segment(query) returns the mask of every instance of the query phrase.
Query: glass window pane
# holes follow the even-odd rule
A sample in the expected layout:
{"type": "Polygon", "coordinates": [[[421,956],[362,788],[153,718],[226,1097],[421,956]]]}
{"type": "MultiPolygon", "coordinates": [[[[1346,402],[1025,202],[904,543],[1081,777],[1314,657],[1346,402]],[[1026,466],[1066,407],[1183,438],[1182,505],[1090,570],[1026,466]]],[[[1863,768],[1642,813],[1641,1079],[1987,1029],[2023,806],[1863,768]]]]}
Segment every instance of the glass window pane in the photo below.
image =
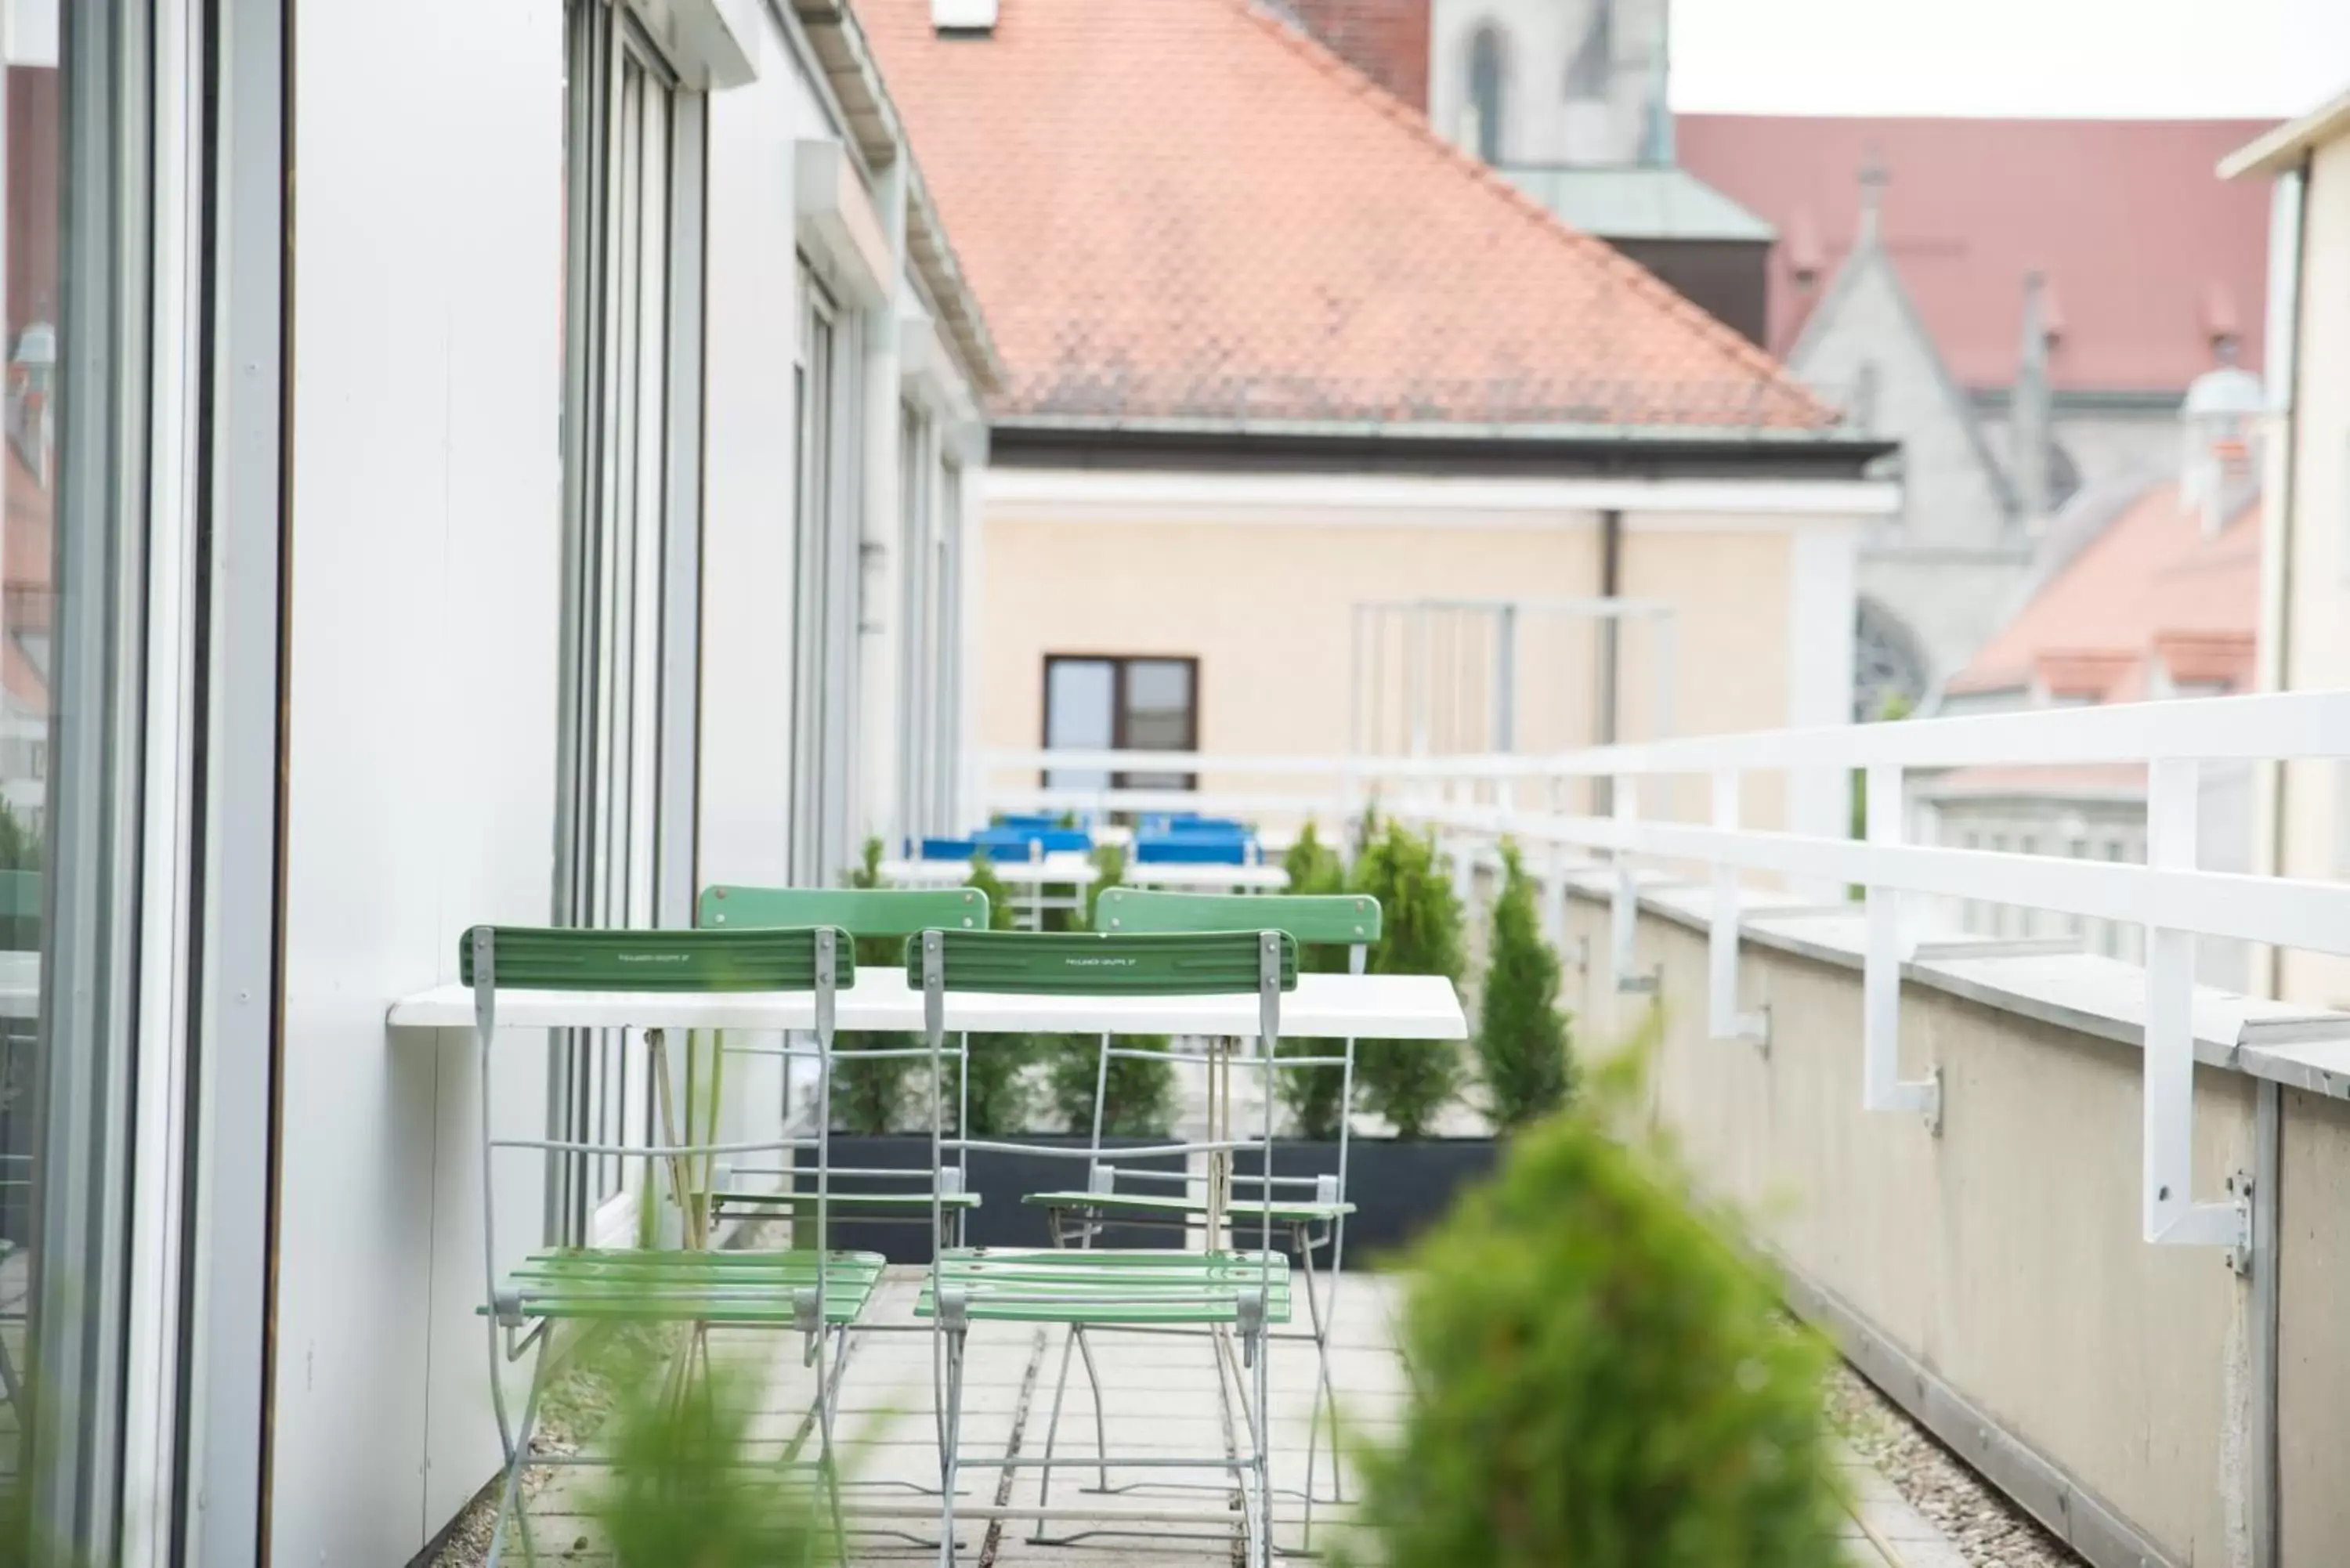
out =
{"type": "MultiPolygon", "coordinates": [[[[1046,661],[1045,749],[1107,750],[1114,745],[1116,666],[1111,660],[1056,659],[1046,661]]],[[[1108,786],[1108,774],[1104,771],[1052,769],[1047,774],[1046,787],[1096,789],[1108,786]]]]}
{"type": "Polygon", "coordinates": [[[1132,660],[1127,666],[1127,719],[1125,745],[1131,750],[1190,750],[1193,742],[1192,667],[1187,660],[1132,660]]]}

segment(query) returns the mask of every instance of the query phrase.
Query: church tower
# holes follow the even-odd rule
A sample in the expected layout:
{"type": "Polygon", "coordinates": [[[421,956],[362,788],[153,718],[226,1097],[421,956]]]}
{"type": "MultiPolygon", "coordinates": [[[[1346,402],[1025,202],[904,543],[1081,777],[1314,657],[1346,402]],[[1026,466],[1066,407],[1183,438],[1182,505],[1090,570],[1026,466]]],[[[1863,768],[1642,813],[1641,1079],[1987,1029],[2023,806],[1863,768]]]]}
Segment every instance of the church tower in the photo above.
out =
{"type": "Polygon", "coordinates": [[[1672,151],[1667,99],[1667,0],[1432,0],[1429,111],[1439,132],[1500,167],[1616,168],[1669,163],[1672,151]]]}

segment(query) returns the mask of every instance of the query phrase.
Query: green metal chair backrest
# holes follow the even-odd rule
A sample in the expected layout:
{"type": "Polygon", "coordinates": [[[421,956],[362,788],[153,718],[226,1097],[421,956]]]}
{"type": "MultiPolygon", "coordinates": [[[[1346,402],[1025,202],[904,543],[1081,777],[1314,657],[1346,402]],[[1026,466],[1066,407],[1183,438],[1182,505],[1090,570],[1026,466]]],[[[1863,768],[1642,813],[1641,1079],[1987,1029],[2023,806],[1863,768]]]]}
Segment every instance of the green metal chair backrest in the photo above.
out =
{"type": "Polygon", "coordinates": [[[1296,895],[1198,894],[1114,887],[1099,893],[1094,918],[1097,931],[1127,934],[1280,929],[1302,945],[1368,945],[1380,940],[1382,911],[1377,898],[1362,894],[1296,895]]]}
{"type": "MultiPolygon", "coordinates": [[[[1124,935],[944,930],[938,932],[943,991],[1091,996],[1164,996],[1245,994],[1258,992],[1263,974],[1261,945],[1263,929],[1186,934],[1124,935]]],[[[932,933],[909,938],[905,952],[909,984],[919,988],[924,983],[925,945],[932,933]]],[[[1295,939],[1280,933],[1280,990],[1295,990],[1297,971],[1295,939]]]]}
{"type": "Polygon", "coordinates": [[[759,929],[830,925],[858,938],[908,937],[927,929],[988,929],[991,906],[983,890],[962,887],[931,889],[800,888],[717,885],[704,890],[699,902],[697,924],[704,929],[759,929]]]}
{"type": "MultiPolygon", "coordinates": [[[[476,950],[483,934],[489,938],[490,977],[494,989],[657,992],[804,992],[816,989],[819,929],[813,928],[747,930],[546,929],[499,926],[473,928],[460,940],[460,972],[463,984],[475,985],[476,950]]],[[[833,983],[845,989],[854,979],[852,946],[847,932],[834,929],[833,983]]]]}

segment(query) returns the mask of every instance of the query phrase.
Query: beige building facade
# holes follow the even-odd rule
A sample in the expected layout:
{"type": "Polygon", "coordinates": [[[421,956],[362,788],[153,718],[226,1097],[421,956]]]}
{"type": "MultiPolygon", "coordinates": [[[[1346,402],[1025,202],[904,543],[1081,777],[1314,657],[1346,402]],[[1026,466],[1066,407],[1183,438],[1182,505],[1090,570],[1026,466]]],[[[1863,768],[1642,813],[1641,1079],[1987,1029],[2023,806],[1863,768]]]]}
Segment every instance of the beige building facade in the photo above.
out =
{"type": "MultiPolygon", "coordinates": [[[[2265,690],[2308,691],[2350,688],[2350,90],[2246,147],[2221,164],[2223,176],[2274,182],[2269,359],[2273,435],[2268,445],[2260,659],[2265,690]]],[[[2274,766],[2264,781],[2257,842],[2263,867],[2294,878],[2350,878],[2350,758],[2274,766]]],[[[2314,1004],[2350,1007],[2350,961],[2318,953],[2272,953],[2266,981],[2276,995],[2314,1004]]]]}
{"type": "MultiPolygon", "coordinates": [[[[1686,733],[1842,723],[1849,699],[1856,546],[1865,524],[1898,506],[1894,486],[1864,479],[1517,478],[1474,475],[1145,471],[1021,466],[1007,445],[986,480],[977,722],[983,747],[1004,753],[1068,742],[1047,669],[1059,659],[1171,660],[1192,668],[1190,728],[1197,751],[1232,757],[1338,757],[1367,743],[1358,725],[1368,679],[1356,607],[1419,599],[1557,602],[1602,595],[1609,514],[1617,520],[1616,593],[1670,612],[1669,728],[1686,733]]],[[[1596,622],[1520,643],[1517,750],[1556,750],[1600,740],[1596,622]]],[[[1638,741],[1658,732],[1661,640],[1653,621],[1628,622],[1619,639],[1617,738],[1638,741]]],[[[1783,788],[1777,778],[1756,778],[1744,804],[1749,821],[1841,834],[1849,807],[1840,775],[1783,788]]],[[[1452,701],[1490,671],[1482,650],[1450,664],[1452,701]]],[[[1274,781],[1232,773],[1199,777],[1206,792],[1270,788],[1274,781]]],[[[1404,678],[1392,668],[1384,674],[1390,698],[1404,678]]]]}

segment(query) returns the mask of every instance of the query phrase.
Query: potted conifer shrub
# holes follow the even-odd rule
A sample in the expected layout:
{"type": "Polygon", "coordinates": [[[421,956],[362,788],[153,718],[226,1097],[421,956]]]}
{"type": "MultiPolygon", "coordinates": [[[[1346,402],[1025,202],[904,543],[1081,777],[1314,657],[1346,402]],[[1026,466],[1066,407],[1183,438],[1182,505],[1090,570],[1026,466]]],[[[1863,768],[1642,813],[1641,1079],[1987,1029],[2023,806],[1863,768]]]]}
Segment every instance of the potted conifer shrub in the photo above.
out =
{"type": "Polygon", "coordinates": [[[1556,955],[1542,935],[1535,885],[1513,844],[1503,845],[1503,880],[1492,913],[1488,958],[1474,1045],[1489,1116],[1499,1132],[1512,1132],[1563,1107],[1571,1093],[1572,1078],[1568,1021],[1559,1009],[1560,965],[1556,955]]]}
{"type": "MultiPolygon", "coordinates": [[[[1460,1096],[1463,1075],[1460,1050],[1451,1042],[1365,1039],[1356,1043],[1356,1129],[1348,1140],[1347,1197],[1357,1206],[1346,1230],[1350,1258],[1390,1250],[1409,1240],[1444,1211],[1461,1183],[1490,1171],[1494,1157],[1491,1137],[1440,1137],[1438,1121],[1460,1096]],[[1385,1123],[1385,1130],[1365,1133],[1365,1117],[1385,1123]]],[[[1331,852],[1301,837],[1292,880],[1302,890],[1362,892],[1379,899],[1383,935],[1367,957],[1367,972],[1443,976],[1458,986],[1465,967],[1464,913],[1433,838],[1392,821],[1364,824],[1351,885],[1329,886],[1331,852]]],[[[1278,1177],[1335,1174],[1338,1168],[1336,1068],[1284,1072],[1280,1086],[1295,1137],[1275,1148],[1273,1166],[1278,1177]]],[[[1283,1045],[1287,1054],[1337,1054],[1338,1041],[1299,1041],[1283,1045]]],[[[1343,971],[1347,954],[1341,949],[1313,953],[1312,962],[1343,971]]],[[[1253,1171],[1256,1161],[1243,1153],[1237,1168],[1253,1171]]]]}
{"type": "MultiPolygon", "coordinates": [[[[920,1171],[930,1168],[931,1075],[928,1064],[918,1056],[837,1062],[833,1077],[831,1158],[836,1168],[920,1171]]],[[[967,1108],[969,1137],[1026,1136],[1039,1109],[1029,1070],[1037,1052],[1030,1036],[973,1036],[967,1098],[952,1036],[947,1042],[941,1121],[949,1137],[962,1134],[961,1119],[967,1108]]],[[[839,1219],[831,1227],[833,1247],[881,1252],[893,1262],[926,1262],[931,1257],[931,1239],[926,1224],[839,1219]]],[[[995,1192],[981,1185],[1006,1157],[973,1154],[970,1168],[971,1186],[983,1194],[982,1210],[971,1217],[968,1239],[974,1244],[1000,1244],[986,1229],[991,1224],[1017,1223],[1017,1217],[988,1213],[989,1209],[1019,1210],[1020,1189],[995,1192]]],[[[1011,929],[1014,912],[986,854],[975,856],[965,885],[988,896],[993,929],[1011,929]]],[[[858,962],[895,969],[905,963],[904,938],[862,940],[857,946],[858,962]]],[[[839,1049],[920,1046],[924,1035],[842,1033],[836,1041],[839,1049]]],[[[919,1187],[909,1179],[842,1177],[833,1190],[904,1192],[919,1187]]],[[[878,887],[881,842],[868,838],[861,865],[847,878],[853,887],[878,887]]],[[[812,1168],[814,1151],[801,1151],[798,1163],[812,1168]]],[[[1035,1223],[1035,1244],[1045,1244],[1045,1231],[1035,1223]]]]}
{"type": "Polygon", "coordinates": [[[1848,1560],[1838,1536],[1837,1485],[1821,1410],[1827,1349],[1782,1314],[1769,1274],[1721,1220],[1693,1201],[1690,1182],[1664,1146],[1623,1141],[1638,1116],[1637,1070],[1611,1067],[1565,1113],[1530,1126],[1512,1144],[1497,1180],[1479,1185],[1413,1251],[1400,1342],[1415,1375],[1401,1422],[1390,1438],[1353,1444],[1365,1489],[1359,1517],[1384,1568],[1453,1568],[1457,1564],[1641,1563],[1644,1568],[1834,1568],[1848,1560]]]}

